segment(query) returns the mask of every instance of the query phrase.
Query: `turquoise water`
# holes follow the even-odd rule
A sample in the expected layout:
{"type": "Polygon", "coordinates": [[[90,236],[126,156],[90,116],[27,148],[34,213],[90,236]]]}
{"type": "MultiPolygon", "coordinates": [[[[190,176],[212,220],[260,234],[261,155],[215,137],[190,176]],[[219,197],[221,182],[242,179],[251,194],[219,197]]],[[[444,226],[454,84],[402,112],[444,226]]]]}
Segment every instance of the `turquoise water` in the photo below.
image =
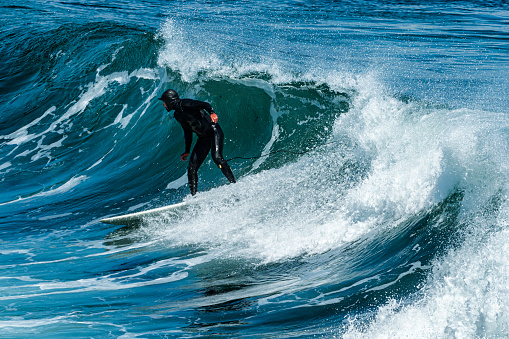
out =
{"type": "Polygon", "coordinates": [[[451,338],[506,337],[509,332],[508,200],[509,110],[509,7],[505,2],[323,1],[138,1],[98,2],[94,1],[1,1],[0,122],[0,338],[147,338],[232,337],[451,338]],[[214,106],[225,134],[225,158],[247,157],[229,162],[239,182],[231,185],[208,157],[199,172],[199,202],[153,219],[138,228],[102,224],[99,219],[190,200],[185,164],[179,158],[184,149],[182,129],[157,99],[166,88],[175,88],[181,96],[207,101],[214,106]]]}

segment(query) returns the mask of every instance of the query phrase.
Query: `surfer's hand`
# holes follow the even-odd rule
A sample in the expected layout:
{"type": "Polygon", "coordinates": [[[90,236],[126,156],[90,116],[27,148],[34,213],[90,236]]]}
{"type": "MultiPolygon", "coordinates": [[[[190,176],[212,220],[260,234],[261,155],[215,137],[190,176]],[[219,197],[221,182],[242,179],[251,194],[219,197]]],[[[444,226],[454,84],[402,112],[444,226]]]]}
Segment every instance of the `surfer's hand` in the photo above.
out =
{"type": "Polygon", "coordinates": [[[211,113],[210,116],[211,120],[213,123],[217,123],[218,121],[218,117],[216,113],[211,113]]]}
{"type": "Polygon", "coordinates": [[[185,153],[181,154],[181,160],[183,161],[187,161],[187,157],[189,156],[189,153],[185,153]]]}

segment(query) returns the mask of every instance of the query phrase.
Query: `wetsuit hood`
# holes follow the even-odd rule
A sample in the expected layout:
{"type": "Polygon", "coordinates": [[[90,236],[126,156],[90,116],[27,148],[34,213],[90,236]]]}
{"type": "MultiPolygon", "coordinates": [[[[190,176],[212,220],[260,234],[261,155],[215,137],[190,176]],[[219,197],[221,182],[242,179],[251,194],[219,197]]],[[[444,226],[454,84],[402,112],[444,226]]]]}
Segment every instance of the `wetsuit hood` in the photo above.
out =
{"type": "Polygon", "coordinates": [[[180,100],[178,93],[175,90],[171,89],[167,89],[162,95],[162,96],[158,99],[161,100],[167,105],[170,110],[175,109],[177,104],[180,100]]]}

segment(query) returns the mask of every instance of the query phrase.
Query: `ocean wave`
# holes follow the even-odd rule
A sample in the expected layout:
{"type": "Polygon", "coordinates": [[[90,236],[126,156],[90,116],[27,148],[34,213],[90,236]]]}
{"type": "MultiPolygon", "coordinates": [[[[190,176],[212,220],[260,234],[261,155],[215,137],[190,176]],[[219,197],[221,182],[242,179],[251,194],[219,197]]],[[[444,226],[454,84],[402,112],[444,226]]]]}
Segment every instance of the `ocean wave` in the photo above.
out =
{"type": "MultiPolygon", "coordinates": [[[[272,36],[268,44],[237,43],[218,33],[207,39],[201,20],[179,22],[177,16],[153,30],[108,21],[59,26],[31,36],[21,35],[17,45],[8,42],[4,47],[13,57],[0,65],[7,79],[0,97],[5,113],[0,120],[0,217],[8,222],[0,229],[7,237],[0,242],[9,273],[0,278],[23,290],[4,285],[6,310],[20,306],[19,300],[47,297],[62,306],[72,297],[89,308],[88,300],[108,300],[98,314],[111,313],[110,302],[121,304],[133,296],[135,301],[119,307],[131,311],[133,303],[144,316],[181,319],[198,314],[204,328],[227,328],[217,317],[262,328],[276,321],[300,327],[312,314],[321,323],[303,326],[344,337],[431,336],[496,336],[507,330],[506,288],[507,189],[508,129],[506,112],[476,109],[426,100],[425,95],[412,97],[387,84],[383,71],[355,71],[325,61],[312,64],[310,55],[294,55],[277,48],[280,36],[272,36]],[[156,99],[166,88],[174,88],[183,96],[211,102],[226,136],[224,153],[239,181],[230,186],[210,160],[200,168],[200,203],[149,220],[141,227],[112,228],[98,223],[101,217],[162,206],[187,199],[186,166],[179,158],[184,146],[182,128],[156,99]],[[168,300],[152,300],[155,285],[168,300]],[[54,272],[67,272],[63,278],[54,272]]],[[[4,328],[39,327],[40,321],[12,319],[0,323],[4,328]]],[[[68,319],[57,316],[43,318],[55,325],[68,319]]]]}

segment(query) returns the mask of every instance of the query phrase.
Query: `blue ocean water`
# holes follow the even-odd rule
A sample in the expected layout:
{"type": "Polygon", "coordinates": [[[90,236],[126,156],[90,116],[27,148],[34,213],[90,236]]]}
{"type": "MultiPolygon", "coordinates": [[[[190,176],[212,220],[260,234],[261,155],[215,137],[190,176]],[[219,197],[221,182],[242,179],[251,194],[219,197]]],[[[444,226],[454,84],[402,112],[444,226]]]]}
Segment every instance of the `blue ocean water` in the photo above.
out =
{"type": "Polygon", "coordinates": [[[311,337],[367,338],[492,338],[509,336],[509,176],[509,5],[503,1],[301,1],[297,0],[189,1],[1,1],[0,58],[0,338],[162,338],[221,337],[278,338],[311,337]],[[190,200],[185,163],[179,159],[184,147],[182,129],[157,99],[166,88],[175,88],[181,96],[207,101],[214,106],[225,134],[224,157],[263,157],[229,162],[239,182],[231,185],[208,157],[199,172],[199,201],[133,228],[103,224],[99,219],[190,200]]]}

